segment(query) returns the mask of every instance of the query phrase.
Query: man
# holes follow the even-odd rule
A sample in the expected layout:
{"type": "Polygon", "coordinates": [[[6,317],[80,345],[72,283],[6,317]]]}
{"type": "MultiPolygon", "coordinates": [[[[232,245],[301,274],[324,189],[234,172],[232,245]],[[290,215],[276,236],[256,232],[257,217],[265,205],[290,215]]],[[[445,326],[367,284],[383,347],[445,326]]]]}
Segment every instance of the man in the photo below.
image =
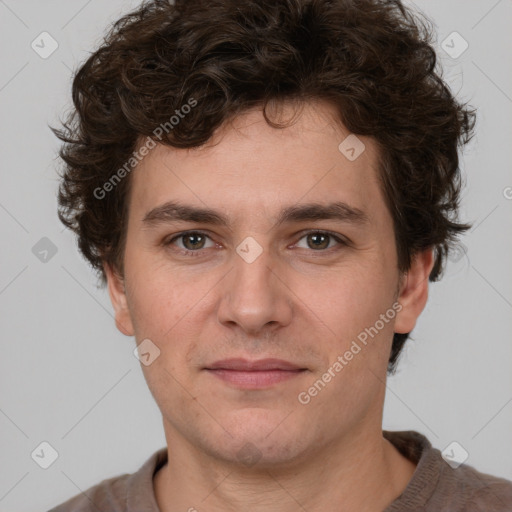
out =
{"type": "Polygon", "coordinates": [[[475,113],[457,102],[434,70],[435,58],[427,29],[397,1],[299,0],[233,1],[178,0],[175,5],[154,0],[116,22],[101,48],[79,69],[72,88],[76,112],[59,136],[65,142],[60,154],[66,164],[59,196],[61,220],[77,233],[82,252],[108,286],[119,331],[136,339],[144,375],[162,414],[167,446],[151,456],[137,473],[110,478],[52,510],[56,511],[296,511],[511,511],[512,483],[463,465],[453,470],[422,434],[381,431],[386,374],[394,371],[401,349],[427,301],[429,280],[439,279],[452,240],[470,226],[456,221],[460,188],[457,150],[471,138],[475,113]]]}

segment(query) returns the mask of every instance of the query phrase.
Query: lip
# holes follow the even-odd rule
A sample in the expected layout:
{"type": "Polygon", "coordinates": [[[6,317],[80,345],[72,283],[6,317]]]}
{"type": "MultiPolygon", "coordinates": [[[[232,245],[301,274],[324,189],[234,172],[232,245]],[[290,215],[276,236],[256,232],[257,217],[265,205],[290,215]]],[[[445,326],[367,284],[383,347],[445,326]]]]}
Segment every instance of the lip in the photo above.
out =
{"type": "Polygon", "coordinates": [[[243,372],[280,370],[289,371],[303,370],[307,369],[284,360],[270,358],[253,361],[241,358],[233,358],[218,361],[207,367],[208,370],[231,370],[243,372]]]}
{"type": "Polygon", "coordinates": [[[265,359],[254,361],[243,359],[229,359],[218,361],[205,369],[211,374],[229,384],[241,389],[257,389],[266,388],[293,378],[298,376],[308,370],[287,361],[276,359],[265,359]]]}

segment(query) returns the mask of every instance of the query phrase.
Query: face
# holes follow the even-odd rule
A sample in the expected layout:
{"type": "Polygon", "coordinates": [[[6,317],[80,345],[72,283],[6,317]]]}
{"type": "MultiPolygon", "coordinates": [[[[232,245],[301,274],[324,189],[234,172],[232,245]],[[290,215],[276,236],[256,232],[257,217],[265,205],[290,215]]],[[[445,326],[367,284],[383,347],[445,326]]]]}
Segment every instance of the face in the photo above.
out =
{"type": "Polygon", "coordinates": [[[365,148],[355,160],[350,149],[344,153],[338,147],[350,133],[334,119],[332,107],[324,103],[309,103],[293,125],[282,130],[269,127],[259,110],[251,110],[220,129],[205,147],[188,150],[158,146],[148,154],[133,173],[124,261],[124,283],[106,268],[118,329],[146,344],[150,364],[142,366],[147,383],[161,411],[168,444],[185,445],[206,456],[233,462],[251,459],[251,464],[285,464],[304,459],[357,433],[380,427],[385,378],[393,332],[410,332],[426,300],[426,280],[431,263],[430,253],[418,256],[406,277],[399,276],[393,226],[378,180],[379,153],[370,138],[358,136],[365,148]],[[267,359],[280,360],[266,363],[257,371],[249,365],[267,359]],[[250,367],[241,367],[239,362],[221,362],[241,358],[250,367]],[[193,209],[210,211],[193,215],[193,209]],[[170,202],[186,208],[172,209],[170,202]]]}

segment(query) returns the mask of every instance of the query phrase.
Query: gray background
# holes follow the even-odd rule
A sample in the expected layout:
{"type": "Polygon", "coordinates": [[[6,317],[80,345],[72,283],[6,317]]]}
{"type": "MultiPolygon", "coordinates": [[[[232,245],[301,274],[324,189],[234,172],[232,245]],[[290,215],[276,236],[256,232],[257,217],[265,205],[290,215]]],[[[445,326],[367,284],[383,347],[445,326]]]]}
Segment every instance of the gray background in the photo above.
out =
{"type": "MultiPolygon", "coordinates": [[[[28,1],[0,0],[2,64],[0,71],[1,145],[0,219],[2,236],[0,275],[0,309],[2,332],[0,364],[0,511],[43,511],[111,476],[136,470],[154,451],[165,445],[160,413],[147,388],[138,361],[132,353],[136,343],[116,330],[107,291],[97,288],[94,276],[78,253],[72,235],[63,229],[56,216],[57,165],[56,154],[58,143],[46,124],[55,125],[70,103],[71,72],[99,42],[108,24],[136,5],[138,1],[28,1]],[[30,456],[43,440],[51,444],[60,455],[48,469],[42,469],[30,456]],[[44,30],[50,33],[60,46],[45,60],[30,47],[44,30]],[[58,252],[44,257],[36,245],[44,236],[51,240],[58,252]]],[[[467,180],[462,207],[462,219],[474,222],[474,227],[462,240],[465,250],[450,263],[444,280],[431,286],[429,301],[402,359],[397,375],[388,381],[384,428],[392,430],[414,429],[424,433],[441,450],[455,440],[470,454],[467,462],[482,471],[512,479],[512,346],[510,338],[512,311],[512,271],[509,263],[512,250],[512,175],[510,170],[512,138],[512,71],[510,66],[512,2],[508,0],[421,1],[413,2],[435,21],[438,32],[438,49],[450,86],[479,110],[477,134],[461,161],[467,180]],[[449,57],[440,44],[455,30],[470,44],[467,50],[456,58],[449,57]]],[[[461,41],[447,39],[456,51],[461,41]]]]}

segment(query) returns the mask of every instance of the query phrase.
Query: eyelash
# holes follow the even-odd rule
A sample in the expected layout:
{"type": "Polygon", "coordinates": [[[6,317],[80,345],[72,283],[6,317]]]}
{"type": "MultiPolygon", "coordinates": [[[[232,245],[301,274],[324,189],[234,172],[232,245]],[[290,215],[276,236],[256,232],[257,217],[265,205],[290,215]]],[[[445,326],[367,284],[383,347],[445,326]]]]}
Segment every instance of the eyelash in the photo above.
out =
{"type": "MultiPolygon", "coordinates": [[[[313,230],[303,233],[299,240],[309,235],[313,234],[326,235],[330,237],[336,241],[340,245],[344,246],[348,245],[347,241],[346,241],[335,234],[329,231],[317,230],[313,230]]],[[[190,235],[200,235],[209,238],[211,241],[211,238],[207,233],[200,231],[188,231],[177,234],[170,239],[163,242],[163,246],[168,246],[172,245],[175,241],[183,237],[190,235]]],[[[193,257],[200,256],[203,250],[199,249],[194,251],[178,248],[178,252],[183,255],[193,257]]],[[[329,252],[336,248],[334,248],[319,250],[318,251],[312,250],[310,251],[313,252],[324,253],[329,252]]]]}

